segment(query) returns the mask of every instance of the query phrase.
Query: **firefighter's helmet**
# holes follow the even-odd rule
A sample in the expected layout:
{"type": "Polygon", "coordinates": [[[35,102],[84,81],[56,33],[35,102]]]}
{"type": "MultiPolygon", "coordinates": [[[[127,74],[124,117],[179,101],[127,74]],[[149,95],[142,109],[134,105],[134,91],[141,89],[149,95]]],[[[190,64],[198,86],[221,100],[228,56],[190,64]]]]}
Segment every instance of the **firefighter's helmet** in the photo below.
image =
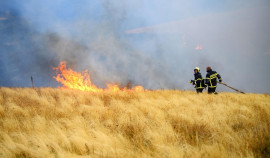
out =
{"type": "Polygon", "coordinates": [[[199,67],[195,67],[194,72],[196,69],[199,73],[200,71],[199,67]]]}

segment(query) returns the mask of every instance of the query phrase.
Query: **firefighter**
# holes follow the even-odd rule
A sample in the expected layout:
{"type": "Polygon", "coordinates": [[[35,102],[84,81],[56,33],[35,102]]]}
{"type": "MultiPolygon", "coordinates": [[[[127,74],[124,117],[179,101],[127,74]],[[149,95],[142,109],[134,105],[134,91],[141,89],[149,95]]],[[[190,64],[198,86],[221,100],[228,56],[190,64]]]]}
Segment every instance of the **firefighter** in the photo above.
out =
{"type": "Polygon", "coordinates": [[[202,92],[204,88],[204,80],[200,72],[199,66],[198,68],[197,66],[194,70],[194,75],[195,79],[190,81],[190,84],[191,82],[194,86],[195,84],[195,86],[197,93],[202,93],[202,92]]]}
{"type": "Polygon", "coordinates": [[[206,69],[207,73],[206,78],[205,85],[208,86],[208,93],[210,94],[212,93],[217,94],[217,92],[215,92],[217,85],[217,77],[220,83],[221,82],[222,82],[221,76],[215,71],[212,70],[210,66],[209,65],[206,69]]]}

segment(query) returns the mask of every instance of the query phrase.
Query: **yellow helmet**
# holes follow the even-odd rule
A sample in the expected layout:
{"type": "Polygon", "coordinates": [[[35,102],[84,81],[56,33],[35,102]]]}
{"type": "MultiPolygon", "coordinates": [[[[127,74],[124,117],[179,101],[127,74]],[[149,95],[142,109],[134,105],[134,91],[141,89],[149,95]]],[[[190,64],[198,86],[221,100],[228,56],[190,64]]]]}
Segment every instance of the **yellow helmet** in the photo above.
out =
{"type": "Polygon", "coordinates": [[[196,69],[199,73],[200,71],[199,67],[195,67],[194,72],[196,69]]]}

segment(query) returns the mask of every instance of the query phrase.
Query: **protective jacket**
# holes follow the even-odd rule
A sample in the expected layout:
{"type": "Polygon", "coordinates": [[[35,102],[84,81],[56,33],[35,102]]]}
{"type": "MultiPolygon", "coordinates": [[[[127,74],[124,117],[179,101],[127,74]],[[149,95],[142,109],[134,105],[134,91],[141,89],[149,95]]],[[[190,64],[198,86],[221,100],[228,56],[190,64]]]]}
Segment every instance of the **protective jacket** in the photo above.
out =
{"type": "Polygon", "coordinates": [[[207,87],[207,84],[209,88],[213,88],[217,86],[217,77],[219,80],[219,82],[222,82],[221,76],[215,71],[211,71],[213,70],[211,69],[207,71],[206,79],[205,83],[207,87]]]}
{"type": "Polygon", "coordinates": [[[197,74],[194,74],[195,80],[192,80],[192,82],[195,86],[196,89],[203,89],[205,85],[204,84],[204,80],[200,72],[197,72],[197,74]]]}

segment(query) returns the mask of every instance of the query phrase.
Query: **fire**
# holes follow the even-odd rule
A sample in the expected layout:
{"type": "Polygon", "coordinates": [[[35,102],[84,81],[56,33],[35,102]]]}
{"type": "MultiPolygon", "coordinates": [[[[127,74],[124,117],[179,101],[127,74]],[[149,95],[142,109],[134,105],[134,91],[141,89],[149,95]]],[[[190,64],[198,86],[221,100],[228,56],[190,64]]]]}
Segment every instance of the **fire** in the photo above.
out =
{"type": "Polygon", "coordinates": [[[144,91],[144,87],[140,86],[136,86],[131,89],[126,88],[128,87],[122,88],[120,88],[118,84],[105,84],[108,86],[105,89],[99,88],[91,82],[91,79],[87,69],[82,72],[83,73],[77,72],[69,68],[68,69],[65,62],[60,62],[59,66],[57,67],[53,67],[54,70],[56,70],[57,75],[53,77],[56,81],[62,84],[63,84],[64,88],[68,88],[71,89],[84,91],[97,92],[108,91],[115,92],[127,90],[132,91],[144,91]]]}
{"type": "Polygon", "coordinates": [[[107,84],[107,88],[108,86],[107,90],[111,91],[116,92],[120,91],[120,89],[118,85],[116,84],[107,84]]]}
{"type": "Polygon", "coordinates": [[[71,69],[66,67],[66,63],[64,62],[60,62],[59,66],[52,69],[56,70],[57,74],[57,76],[54,76],[54,79],[60,83],[64,85],[64,87],[77,90],[86,91],[90,91],[95,92],[102,91],[102,89],[97,88],[91,81],[88,72],[88,70],[86,70],[81,73],[74,71],[71,69]]]}
{"type": "Polygon", "coordinates": [[[144,87],[140,86],[136,86],[132,88],[134,89],[132,90],[139,91],[144,91],[144,87]]]}
{"type": "Polygon", "coordinates": [[[202,50],[203,49],[201,45],[197,45],[194,49],[197,50],[202,50]]]}

